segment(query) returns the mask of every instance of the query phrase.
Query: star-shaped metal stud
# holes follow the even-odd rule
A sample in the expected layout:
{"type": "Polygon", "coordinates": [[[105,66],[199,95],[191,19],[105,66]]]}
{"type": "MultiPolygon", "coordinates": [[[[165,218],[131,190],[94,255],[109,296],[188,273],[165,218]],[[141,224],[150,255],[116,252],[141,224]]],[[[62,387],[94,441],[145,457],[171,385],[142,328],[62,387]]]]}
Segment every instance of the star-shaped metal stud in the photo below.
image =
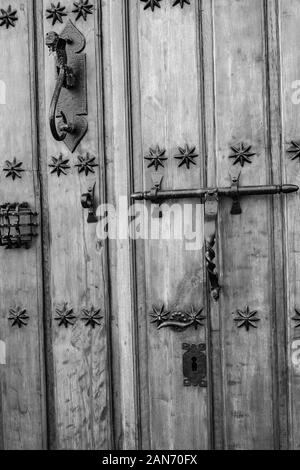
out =
{"type": "Polygon", "coordinates": [[[180,154],[176,155],[174,158],[180,160],[182,160],[181,161],[178,166],[179,168],[183,166],[184,165],[186,165],[187,169],[190,169],[190,164],[196,165],[196,163],[193,159],[198,158],[199,155],[194,153],[196,149],[196,147],[191,148],[187,145],[185,145],[185,148],[179,147],[178,148],[180,154]]]}
{"type": "Polygon", "coordinates": [[[257,327],[256,323],[260,321],[260,319],[256,318],[256,316],[258,312],[256,311],[250,311],[250,310],[249,306],[246,306],[244,310],[237,310],[236,314],[237,313],[238,317],[237,317],[233,320],[238,323],[238,328],[240,328],[245,327],[248,332],[250,329],[250,327],[257,328],[257,327]]]}
{"type": "Polygon", "coordinates": [[[62,307],[57,307],[56,310],[57,317],[56,315],[55,319],[58,323],[58,327],[65,326],[65,328],[68,328],[68,326],[72,326],[75,324],[76,316],[74,315],[73,308],[68,308],[68,303],[64,303],[62,307]]]}
{"type": "Polygon", "coordinates": [[[12,322],[12,327],[17,326],[20,328],[24,327],[22,326],[27,326],[29,317],[27,314],[27,310],[20,307],[14,308],[16,309],[11,308],[9,311],[10,315],[8,319],[8,320],[12,322]]]}
{"type": "Polygon", "coordinates": [[[103,316],[101,316],[101,309],[96,309],[93,305],[90,310],[86,309],[82,309],[83,318],[82,316],[81,320],[85,322],[85,326],[90,326],[94,329],[97,326],[101,326],[101,321],[103,318],[103,316]]]}
{"type": "Polygon", "coordinates": [[[148,166],[148,168],[154,166],[156,171],[157,171],[160,166],[164,168],[164,164],[162,163],[167,160],[168,160],[168,158],[164,156],[166,152],[165,148],[161,150],[159,146],[157,145],[156,149],[152,149],[152,148],[149,149],[149,153],[148,155],[144,157],[144,159],[150,162],[148,166]]]}
{"type": "Polygon", "coordinates": [[[57,158],[53,156],[51,157],[52,159],[52,164],[49,164],[49,167],[52,168],[51,174],[57,173],[57,175],[59,178],[61,174],[67,175],[67,170],[71,168],[68,164],[69,163],[69,159],[65,159],[61,152],[58,158],[57,158]]]}
{"type": "Polygon", "coordinates": [[[46,17],[47,19],[51,19],[52,17],[52,26],[53,24],[54,26],[57,21],[61,23],[63,23],[63,17],[68,15],[65,12],[65,7],[61,6],[61,2],[58,2],[57,6],[56,7],[54,3],[51,3],[51,7],[46,10],[47,15],[46,17]]]}
{"type": "Polygon", "coordinates": [[[154,11],[155,7],[161,8],[159,2],[162,0],[141,0],[141,1],[147,4],[145,5],[144,10],[145,10],[149,8],[151,8],[152,11],[154,11]]]}
{"type": "Polygon", "coordinates": [[[78,168],[78,170],[79,174],[85,172],[86,177],[90,173],[95,173],[95,172],[94,168],[99,166],[96,162],[95,164],[96,157],[92,156],[88,153],[87,152],[86,156],[78,156],[79,163],[74,166],[78,168]]]}
{"type": "Polygon", "coordinates": [[[18,162],[16,158],[14,157],[13,161],[11,162],[7,160],[5,163],[6,167],[5,166],[3,170],[6,174],[6,178],[12,177],[13,181],[14,180],[17,178],[21,179],[22,178],[21,173],[25,171],[22,167],[23,163],[22,162],[18,162]]]}
{"type": "Polygon", "coordinates": [[[15,27],[15,23],[18,19],[17,14],[17,10],[12,10],[12,8],[10,4],[7,10],[5,10],[1,8],[0,22],[0,26],[6,26],[6,28],[7,30],[10,26],[15,27]]]}
{"type": "Polygon", "coordinates": [[[92,14],[93,5],[91,4],[89,4],[89,0],[79,0],[78,2],[74,2],[73,4],[75,7],[75,9],[71,11],[74,13],[77,13],[76,21],[81,18],[82,16],[85,22],[87,20],[87,16],[88,14],[92,14]]]}
{"type": "Polygon", "coordinates": [[[195,308],[193,306],[192,309],[190,313],[188,311],[187,314],[188,320],[193,322],[193,327],[194,325],[195,329],[198,329],[198,326],[204,326],[202,322],[206,319],[206,316],[202,315],[204,308],[202,308],[199,310],[195,310],[195,308]]]}
{"type": "Polygon", "coordinates": [[[296,309],[295,310],[296,316],[292,317],[292,320],[296,322],[297,324],[296,323],[295,328],[299,328],[300,326],[300,310],[296,309]]]}
{"type": "Polygon", "coordinates": [[[158,308],[155,306],[152,307],[154,311],[149,314],[153,319],[151,322],[153,324],[157,324],[158,327],[162,324],[169,319],[170,311],[165,311],[165,307],[164,305],[160,308],[158,308]]]}
{"type": "Polygon", "coordinates": [[[246,163],[252,164],[251,156],[252,157],[256,155],[255,153],[251,153],[251,147],[253,146],[247,146],[243,144],[245,143],[240,143],[240,144],[236,146],[232,146],[231,149],[233,150],[234,154],[229,156],[229,158],[234,159],[233,165],[240,163],[243,168],[245,164],[246,163]]]}
{"type": "Polygon", "coordinates": [[[291,154],[292,154],[291,158],[292,160],[296,160],[298,157],[300,161],[300,143],[298,143],[294,141],[291,142],[291,147],[286,151],[291,154]]]}
{"type": "Polygon", "coordinates": [[[179,4],[180,4],[181,8],[183,8],[185,4],[186,4],[190,5],[190,1],[188,0],[177,0],[173,3],[173,7],[179,4]]]}

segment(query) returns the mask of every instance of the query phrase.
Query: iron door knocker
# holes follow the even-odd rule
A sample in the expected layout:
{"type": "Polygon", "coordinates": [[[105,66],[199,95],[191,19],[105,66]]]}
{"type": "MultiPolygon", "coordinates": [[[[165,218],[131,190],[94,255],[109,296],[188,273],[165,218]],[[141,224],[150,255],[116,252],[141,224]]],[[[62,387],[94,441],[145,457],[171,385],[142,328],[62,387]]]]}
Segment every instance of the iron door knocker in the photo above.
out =
{"type": "Polygon", "coordinates": [[[85,38],[70,20],[63,31],[60,35],[53,31],[49,32],[46,36],[46,45],[49,49],[50,53],[54,53],[56,57],[57,78],[55,88],[50,106],[49,119],[51,132],[55,140],[64,142],[72,153],[73,153],[88,130],[88,125],[86,119],[82,116],[87,115],[87,89],[86,66],[86,54],[79,53],[85,48],[85,38]],[[57,124],[56,120],[57,118],[61,118],[57,124]]]}

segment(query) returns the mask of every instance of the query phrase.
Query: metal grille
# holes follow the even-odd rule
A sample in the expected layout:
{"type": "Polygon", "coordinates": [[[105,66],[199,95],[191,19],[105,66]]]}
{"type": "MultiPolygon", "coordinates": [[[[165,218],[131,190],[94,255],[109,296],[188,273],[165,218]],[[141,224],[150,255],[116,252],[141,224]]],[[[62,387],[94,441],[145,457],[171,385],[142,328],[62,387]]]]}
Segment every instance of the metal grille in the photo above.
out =
{"type": "Polygon", "coordinates": [[[0,206],[0,246],[10,249],[30,248],[32,243],[33,238],[37,236],[36,230],[35,230],[38,225],[36,221],[37,213],[32,211],[28,203],[7,203],[0,206]]]}

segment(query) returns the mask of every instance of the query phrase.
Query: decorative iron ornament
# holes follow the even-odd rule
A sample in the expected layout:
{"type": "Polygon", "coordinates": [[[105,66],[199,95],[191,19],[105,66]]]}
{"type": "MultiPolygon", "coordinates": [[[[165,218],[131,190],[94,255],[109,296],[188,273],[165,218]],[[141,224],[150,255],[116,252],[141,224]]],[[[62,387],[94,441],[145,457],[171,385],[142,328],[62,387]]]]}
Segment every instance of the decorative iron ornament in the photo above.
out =
{"type": "Polygon", "coordinates": [[[154,11],[155,7],[161,8],[160,3],[158,3],[162,1],[163,0],[140,0],[144,3],[146,3],[144,10],[151,8],[152,11],[154,11]]]}
{"type": "Polygon", "coordinates": [[[199,155],[194,153],[196,149],[196,147],[194,147],[190,148],[187,144],[185,147],[186,148],[178,147],[180,154],[174,156],[175,159],[181,160],[181,161],[178,166],[179,168],[183,166],[184,165],[186,165],[187,169],[190,169],[190,165],[196,165],[196,163],[194,159],[199,157],[199,155]]]}
{"type": "Polygon", "coordinates": [[[49,167],[52,168],[51,174],[55,174],[55,172],[59,178],[61,174],[67,175],[67,170],[71,168],[68,164],[69,163],[69,159],[64,158],[63,154],[61,152],[58,158],[57,158],[53,156],[51,157],[52,159],[52,164],[49,164],[49,167]]]}
{"type": "Polygon", "coordinates": [[[243,143],[241,143],[236,146],[232,146],[231,148],[234,153],[234,154],[229,156],[230,159],[234,159],[233,165],[240,163],[240,164],[243,168],[245,164],[246,163],[252,164],[251,156],[252,157],[256,155],[256,153],[251,153],[251,148],[253,147],[248,145],[248,146],[243,143]]]}
{"type": "Polygon", "coordinates": [[[300,326],[300,310],[299,310],[295,308],[295,310],[296,316],[292,317],[292,320],[296,322],[297,324],[296,323],[295,328],[299,328],[300,326]]]}
{"type": "Polygon", "coordinates": [[[207,365],[206,348],[206,344],[194,345],[183,343],[182,348],[185,352],[183,355],[183,367],[184,385],[185,387],[198,386],[205,388],[207,387],[207,365]]]}
{"type": "Polygon", "coordinates": [[[51,3],[51,7],[46,10],[47,15],[46,17],[47,19],[51,19],[52,17],[52,25],[55,25],[57,21],[58,22],[63,23],[63,17],[67,16],[67,13],[65,13],[65,7],[61,6],[61,2],[57,2],[59,3],[55,6],[55,4],[53,3],[51,3]]]}
{"type": "Polygon", "coordinates": [[[95,172],[94,168],[99,166],[96,162],[95,164],[96,157],[92,156],[88,153],[84,156],[79,155],[78,157],[79,163],[74,166],[78,168],[78,173],[80,174],[84,172],[87,177],[90,173],[95,173],[95,172]]]}
{"type": "Polygon", "coordinates": [[[85,20],[83,21],[87,21],[87,15],[89,14],[93,14],[92,9],[93,11],[93,5],[91,4],[89,4],[89,0],[79,0],[78,2],[74,2],[73,4],[75,8],[72,11],[72,12],[77,14],[75,21],[78,21],[81,17],[85,20]]]}
{"type": "Polygon", "coordinates": [[[82,309],[82,313],[83,315],[81,319],[84,323],[85,321],[85,326],[91,326],[94,330],[96,326],[101,326],[101,321],[103,318],[103,316],[101,316],[101,309],[96,309],[93,305],[90,310],[86,309],[87,308],[82,309]]]}
{"type": "Polygon", "coordinates": [[[18,162],[16,158],[14,158],[12,162],[8,161],[8,160],[5,162],[6,166],[3,170],[6,174],[6,176],[7,178],[12,177],[13,181],[14,180],[17,178],[21,179],[22,178],[21,173],[25,171],[26,170],[22,169],[23,162],[18,162]]]}
{"type": "Polygon", "coordinates": [[[37,236],[35,229],[39,225],[34,221],[38,215],[36,212],[32,212],[28,203],[21,203],[23,204],[16,203],[12,204],[8,203],[0,206],[0,246],[10,249],[30,248],[33,238],[37,236]]]}
{"type": "Polygon", "coordinates": [[[56,310],[57,317],[56,315],[55,319],[58,323],[58,327],[64,326],[66,329],[70,326],[74,326],[76,320],[76,316],[74,315],[73,308],[69,308],[67,302],[65,302],[62,307],[57,307],[56,310]]]}
{"type": "Polygon", "coordinates": [[[149,314],[152,319],[151,323],[156,325],[158,330],[165,328],[173,328],[177,330],[184,330],[190,327],[193,327],[197,330],[199,326],[202,327],[204,326],[202,322],[207,318],[201,314],[205,308],[196,309],[192,306],[190,312],[175,311],[173,312],[166,310],[164,305],[158,309],[156,306],[153,306],[153,311],[149,314]]]}
{"type": "Polygon", "coordinates": [[[11,25],[11,27],[15,27],[15,24],[17,20],[18,22],[17,11],[18,10],[12,10],[12,8],[10,4],[7,10],[5,10],[1,8],[0,23],[0,27],[5,25],[7,30],[11,25]]]}
{"type": "Polygon", "coordinates": [[[291,147],[286,151],[291,154],[292,154],[291,159],[292,160],[294,160],[299,159],[300,162],[300,144],[300,143],[294,142],[296,141],[291,141],[291,147]]]}
{"type": "Polygon", "coordinates": [[[13,323],[10,325],[13,327],[18,325],[19,329],[23,327],[28,325],[28,321],[30,317],[27,314],[27,310],[23,308],[19,307],[15,308],[11,308],[9,311],[10,315],[9,314],[8,320],[13,323]]]}
{"type": "Polygon", "coordinates": [[[244,310],[237,310],[236,314],[239,315],[233,320],[237,323],[238,328],[243,328],[244,326],[248,332],[252,326],[252,328],[257,328],[257,324],[255,324],[261,320],[255,316],[259,313],[256,311],[250,311],[250,310],[249,306],[246,306],[244,310]]]}
{"type": "Polygon", "coordinates": [[[148,166],[148,168],[150,168],[154,166],[156,171],[158,171],[159,167],[165,168],[163,162],[169,159],[165,156],[166,150],[164,149],[159,149],[161,148],[157,145],[155,149],[151,148],[149,149],[149,153],[148,155],[144,157],[144,159],[150,162],[148,166]]]}
{"type": "Polygon", "coordinates": [[[165,311],[165,307],[164,305],[160,308],[155,307],[157,306],[153,306],[153,312],[149,314],[153,319],[151,322],[153,324],[157,324],[158,329],[164,322],[168,320],[170,315],[170,311],[165,311]]]}
{"type": "Polygon", "coordinates": [[[190,5],[190,1],[188,0],[177,0],[173,3],[173,7],[176,7],[174,6],[180,5],[181,7],[182,9],[186,3],[187,4],[190,5]]]}

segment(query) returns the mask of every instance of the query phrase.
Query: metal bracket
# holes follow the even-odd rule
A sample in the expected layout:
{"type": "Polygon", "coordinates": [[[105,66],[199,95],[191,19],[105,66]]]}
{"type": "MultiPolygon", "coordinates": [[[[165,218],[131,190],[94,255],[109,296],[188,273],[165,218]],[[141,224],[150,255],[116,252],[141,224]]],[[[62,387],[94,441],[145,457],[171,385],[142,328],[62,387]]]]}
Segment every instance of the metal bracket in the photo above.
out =
{"type": "Polygon", "coordinates": [[[83,194],[81,197],[81,204],[84,209],[88,209],[88,218],[87,223],[89,224],[96,223],[99,221],[98,220],[95,213],[95,189],[96,183],[91,187],[89,188],[87,193],[83,194]]]}
{"type": "Polygon", "coordinates": [[[232,203],[231,214],[234,215],[238,215],[242,214],[241,203],[240,205],[239,189],[240,173],[236,176],[232,176],[232,186],[231,186],[233,205],[232,203]]]}
{"type": "Polygon", "coordinates": [[[199,386],[205,388],[207,387],[207,365],[206,348],[206,344],[201,344],[200,345],[183,343],[182,348],[185,352],[186,351],[183,355],[183,365],[184,387],[199,386]]]}
{"type": "Polygon", "coordinates": [[[152,215],[154,219],[155,218],[162,218],[163,215],[160,209],[160,204],[158,200],[157,195],[158,193],[161,189],[163,178],[163,176],[159,174],[153,172],[152,177],[153,186],[150,192],[150,201],[153,203],[157,203],[158,205],[152,215]]]}
{"type": "Polygon", "coordinates": [[[154,174],[153,172],[152,177],[153,186],[150,192],[150,198],[149,198],[151,202],[157,202],[158,200],[157,195],[158,193],[161,189],[163,178],[163,176],[158,174],[154,174]]]}
{"type": "Polygon", "coordinates": [[[35,221],[36,217],[38,216],[37,212],[32,212],[28,203],[7,203],[0,206],[0,246],[10,249],[30,248],[33,238],[37,236],[34,229],[39,226],[35,221]]]}
{"type": "Polygon", "coordinates": [[[86,62],[86,54],[80,53],[85,47],[86,42],[84,37],[74,24],[69,20],[66,26],[60,36],[55,32],[48,33],[46,37],[46,44],[51,52],[56,54],[57,81],[50,107],[50,114],[49,116],[50,126],[54,139],[58,141],[63,141],[72,153],[75,151],[88,129],[88,125],[86,120],[83,116],[88,114],[87,103],[87,85],[86,62]],[[56,118],[61,118],[57,126],[56,122],[56,118]]]}

